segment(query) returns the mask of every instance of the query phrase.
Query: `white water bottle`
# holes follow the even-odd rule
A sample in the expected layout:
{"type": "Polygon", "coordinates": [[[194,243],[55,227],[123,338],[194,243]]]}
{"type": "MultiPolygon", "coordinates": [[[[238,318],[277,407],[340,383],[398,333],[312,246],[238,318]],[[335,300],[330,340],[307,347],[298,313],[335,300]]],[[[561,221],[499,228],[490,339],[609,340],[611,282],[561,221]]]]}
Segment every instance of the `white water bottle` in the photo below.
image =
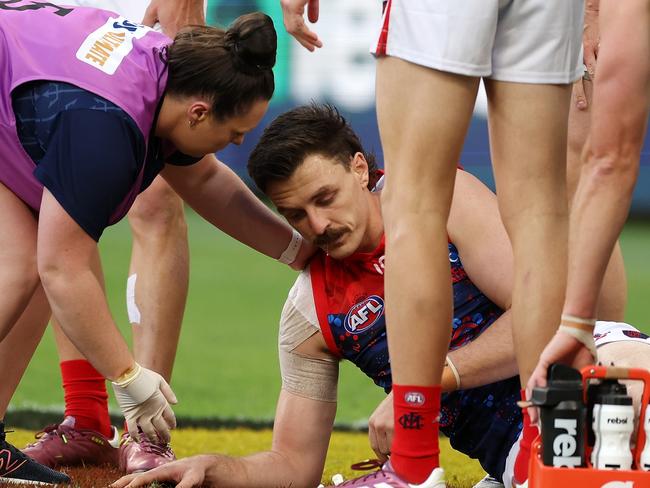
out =
{"type": "Polygon", "coordinates": [[[640,468],[645,471],[650,471],[650,404],[646,409],[645,413],[644,426],[645,433],[646,439],[644,448],[640,457],[640,468]]]}
{"type": "Polygon", "coordinates": [[[596,469],[616,469],[627,470],[631,469],[633,457],[630,447],[631,435],[634,429],[634,410],[631,397],[626,394],[607,394],[600,397],[593,410],[593,428],[596,440],[591,457],[592,466],[596,469]]]}

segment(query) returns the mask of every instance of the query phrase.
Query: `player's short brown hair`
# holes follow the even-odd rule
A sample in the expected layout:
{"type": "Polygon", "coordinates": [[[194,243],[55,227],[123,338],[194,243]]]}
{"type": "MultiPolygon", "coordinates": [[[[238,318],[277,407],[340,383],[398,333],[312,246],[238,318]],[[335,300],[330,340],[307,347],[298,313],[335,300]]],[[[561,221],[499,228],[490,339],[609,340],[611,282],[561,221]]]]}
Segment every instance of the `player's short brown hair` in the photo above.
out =
{"type": "Polygon", "coordinates": [[[353,156],[358,152],[363,154],[368,164],[371,176],[369,187],[375,186],[378,170],[374,155],[365,151],[358,136],[337,109],[333,105],[312,103],[312,104],[297,107],[278,116],[265,130],[261,138],[249,157],[248,166],[249,174],[261,191],[266,192],[269,182],[288,179],[308,156],[318,154],[335,160],[349,169],[353,156]]]}

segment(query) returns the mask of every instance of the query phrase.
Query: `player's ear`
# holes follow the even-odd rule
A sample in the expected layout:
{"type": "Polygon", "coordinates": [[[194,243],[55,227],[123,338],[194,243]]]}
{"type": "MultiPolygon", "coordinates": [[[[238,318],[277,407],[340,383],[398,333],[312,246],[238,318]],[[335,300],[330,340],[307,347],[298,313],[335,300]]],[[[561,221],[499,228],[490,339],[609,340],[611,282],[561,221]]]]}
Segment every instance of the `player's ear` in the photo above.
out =
{"type": "Polygon", "coordinates": [[[351,168],[359,180],[360,183],[363,188],[366,188],[369,180],[369,171],[368,164],[364,155],[360,152],[356,152],[352,158],[351,164],[351,168]]]}

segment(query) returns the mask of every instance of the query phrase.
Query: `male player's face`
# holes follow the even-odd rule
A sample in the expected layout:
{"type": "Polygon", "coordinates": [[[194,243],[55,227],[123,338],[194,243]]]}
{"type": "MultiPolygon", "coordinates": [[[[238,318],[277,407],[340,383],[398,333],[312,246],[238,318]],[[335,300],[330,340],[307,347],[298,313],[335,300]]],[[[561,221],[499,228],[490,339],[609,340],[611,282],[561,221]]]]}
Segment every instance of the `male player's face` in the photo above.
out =
{"type": "Polygon", "coordinates": [[[362,155],[358,153],[353,157],[350,169],[335,160],[319,155],[309,155],[287,180],[271,182],[267,188],[267,194],[287,221],[307,239],[337,259],[346,257],[357,251],[363,242],[368,224],[369,205],[367,197],[368,167],[362,155]]]}

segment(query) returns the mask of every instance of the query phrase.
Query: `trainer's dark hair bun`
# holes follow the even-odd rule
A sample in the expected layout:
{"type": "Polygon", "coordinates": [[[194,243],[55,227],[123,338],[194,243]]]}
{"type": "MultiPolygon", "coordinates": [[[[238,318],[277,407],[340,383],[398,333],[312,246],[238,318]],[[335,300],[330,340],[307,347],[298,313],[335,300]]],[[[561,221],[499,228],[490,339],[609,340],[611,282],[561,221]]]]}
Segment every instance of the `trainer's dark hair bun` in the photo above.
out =
{"type": "Polygon", "coordinates": [[[256,74],[261,71],[273,68],[276,61],[277,36],[271,17],[260,12],[256,12],[241,16],[232,24],[226,32],[225,41],[232,54],[235,67],[242,72],[249,74],[256,74]]]}

